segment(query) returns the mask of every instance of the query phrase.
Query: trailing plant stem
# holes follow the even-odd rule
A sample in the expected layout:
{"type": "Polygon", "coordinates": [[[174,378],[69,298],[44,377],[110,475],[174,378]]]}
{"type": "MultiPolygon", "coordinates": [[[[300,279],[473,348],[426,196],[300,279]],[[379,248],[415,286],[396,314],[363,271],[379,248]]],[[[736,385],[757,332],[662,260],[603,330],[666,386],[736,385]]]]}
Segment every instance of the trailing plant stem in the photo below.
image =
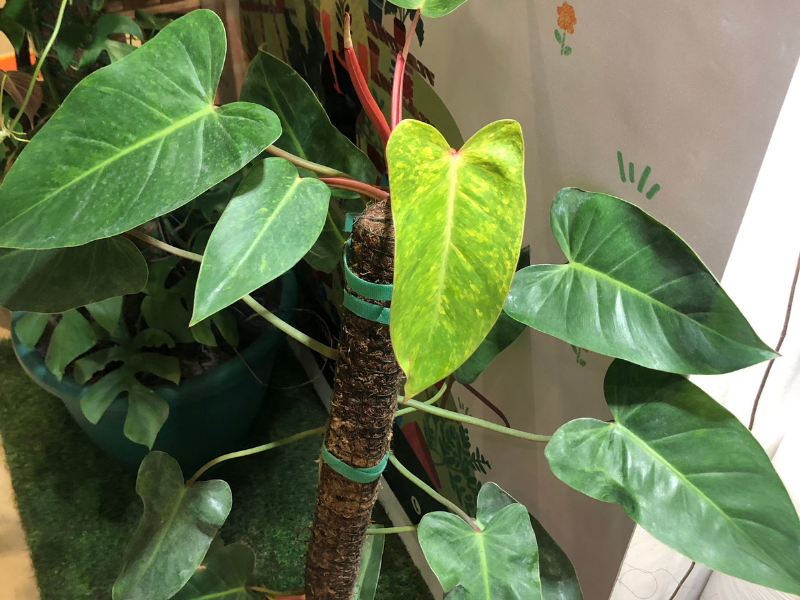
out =
{"type": "Polygon", "coordinates": [[[190,486],[204,473],[209,469],[218,464],[228,460],[244,457],[267,451],[276,448],[310,437],[318,435],[324,435],[325,431],[325,426],[314,429],[305,431],[275,442],[268,443],[260,446],[249,449],[223,455],[212,460],[198,470],[186,484],[186,488],[190,486]]]}
{"type": "Polygon", "coordinates": [[[367,535],[381,535],[396,534],[408,532],[417,531],[418,527],[417,525],[413,525],[409,526],[405,526],[386,528],[369,528],[367,531],[367,535]]]}
{"type": "Polygon", "coordinates": [[[355,180],[347,178],[331,177],[321,177],[319,179],[331,187],[356,192],[377,200],[383,200],[389,198],[388,193],[374,186],[355,180]]]}
{"type": "MultiPolygon", "coordinates": [[[[249,294],[241,299],[263,318],[273,325],[278,329],[299,342],[333,360],[338,360],[338,351],[314,339],[285,322],[255,300],[249,294]]],[[[126,233],[136,238],[164,251],[188,260],[202,263],[202,255],[180,249],[134,229],[126,233]]]]}
{"type": "Polygon", "coordinates": [[[476,531],[480,531],[474,520],[470,517],[459,507],[454,503],[438,493],[424,482],[413,474],[397,460],[394,454],[389,454],[389,460],[399,472],[433,498],[448,508],[452,512],[460,517],[472,527],[476,531]]]}
{"type": "Polygon", "coordinates": [[[266,148],[266,151],[274,156],[282,158],[297,166],[325,176],[339,178],[352,179],[348,174],[326,166],[306,160],[272,145],[266,148]]]}
{"type": "Polygon", "coordinates": [[[550,442],[551,436],[540,435],[528,433],[492,423],[478,418],[448,410],[428,405],[424,403],[413,400],[407,400],[402,403],[418,410],[442,417],[480,427],[507,435],[530,441],[545,443],[550,442]]]}
{"type": "MultiPolygon", "coordinates": [[[[435,404],[438,400],[442,398],[448,389],[448,385],[444,383],[441,388],[433,397],[428,400],[424,401],[424,405],[430,405],[435,404]]],[[[405,408],[395,412],[394,417],[396,418],[416,411],[418,409],[409,407],[410,408],[405,408]]],[[[398,402],[402,404],[404,401],[402,397],[398,398],[398,402]]]]}
{"type": "Polygon", "coordinates": [[[11,125],[9,129],[13,132],[16,126],[19,122],[28,104],[31,97],[40,72],[59,32],[68,0],[62,0],[56,22],[52,33],[44,49],[38,58],[36,66],[32,75],[31,81],[18,113],[11,125]]]}

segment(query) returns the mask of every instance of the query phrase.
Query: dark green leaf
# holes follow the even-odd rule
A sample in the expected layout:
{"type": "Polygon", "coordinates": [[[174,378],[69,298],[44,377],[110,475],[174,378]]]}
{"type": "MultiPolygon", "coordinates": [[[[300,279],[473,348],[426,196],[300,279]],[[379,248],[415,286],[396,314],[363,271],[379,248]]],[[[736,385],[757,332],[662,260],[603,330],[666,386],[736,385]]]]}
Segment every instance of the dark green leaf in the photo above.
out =
{"type": "Polygon", "coordinates": [[[33,29],[32,12],[28,4],[27,0],[8,0],[2,10],[2,15],[14,20],[28,30],[33,29]]]}
{"type": "Polygon", "coordinates": [[[133,349],[139,349],[143,347],[153,347],[166,346],[172,349],[175,345],[174,341],[165,331],[149,328],[138,333],[133,340],[133,349]]]}
{"type": "MultiPolygon", "coordinates": [[[[131,384],[132,374],[121,367],[109,373],[91,386],[81,400],[81,410],[89,422],[96,424],[118,395],[128,390],[131,384]]],[[[86,382],[92,375],[91,368],[100,363],[100,357],[92,357],[91,361],[97,359],[96,363],[85,362],[82,366],[81,384],[86,382]]]]}
{"type": "Polygon", "coordinates": [[[190,331],[195,341],[199,343],[213,347],[218,345],[211,327],[211,318],[209,317],[192,326],[190,331]]]}
{"type": "Polygon", "coordinates": [[[233,347],[236,348],[239,342],[239,336],[238,325],[236,319],[232,313],[226,310],[224,310],[212,315],[211,320],[218,329],[224,340],[233,347]]]}
{"type": "Polygon", "coordinates": [[[180,383],[181,378],[180,365],[179,361],[177,357],[148,352],[140,352],[131,355],[124,359],[127,368],[132,369],[134,373],[151,373],[176,384],[180,383]]]}
{"type": "Polygon", "coordinates": [[[66,24],[59,33],[56,44],[57,55],[63,69],[69,72],[71,67],[74,56],[79,47],[87,37],[89,32],[89,27],[81,22],[66,24]]]}
{"type": "Polygon", "coordinates": [[[327,213],[330,196],[329,186],[313,178],[300,178],[295,167],[283,158],[268,158],[255,164],[248,173],[214,229],[205,251],[194,298],[194,312],[191,323],[196,323],[223,309],[284,273],[302,259],[311,248],[321,232],[327,213]]]}
{"type": "Polygon", "coordinates": [[[113,600],[167,600],[179,591],[196,571],[216,533],[227,517],[232,501],[230,487],[223,481],[217,480],[196,482],[190,487],[184,487],[183,475],[177,461],[163,452],[151,452],[141,463],[135,489],[144,502],[144,514],[131,542],[125,552],[123,569],[113,587],[113,600]]]}
{"type": "Polygon", "coordinates": [[[275,112],[280,119],[282,134],[275,144],[279,148],[305,159],[346,173],[356,179],[372,184],[376,183],[377,173],[370,159],[332,125],[327,114],[306,82],[287,64],[263,51],[259,51],[251,63],[242,85],[240,100],[247,102],[258,103],[275,112]]]}
{"type": "Polygon", "coordinates": [[[635,521],[656,538],[695,561],[717,571],[792,594],[800,594],[800,521],[786,490],[761,446],[737,418],[682,376],[654,371],[617,360],[609,368],[605,381],[605,396],[616,422],[608,423],[592,419],[578,419],[559,428],[546,448],[546,456],[555,475],[570,486],[598,500],[619,503],[635,521]]]}
{"type": "Polygon", "coordinates": [[[410,398],[452,373],[474,353],[499,317],[519,256],[526,202],[523,166],[524,158],[522,133],[518,123],[510,120],[496,122],[482,128],[456,153],[436,129],[419,121],[409,119],[400,123],[394,130],[387,146],[387,158],[392,179],[392,210],[396,231],[395,270],[391,314],[391,338],[398,361],[407,376],[405,395],[410,398]]]}
{"type": "Polygon", "coordinates": [[[134,19],[141,28],[146,30],[159,31],[168,25],[173,19],[153,14],[141,9],[135,9],[134,19]]]}
{"type": "Polygon", "coordinates": [[[58,313],[116,296],[139,292],[147,282],[148,270],[147,264],[140,252],[132,242],[120,236],[93,242],[83,246],[48,250],[0,249],[0,305],[12,310],[22,310],[45,313],[58,313]]]}
{"type": "Polygon", "coordinates": [[[304,258],[312,268],[325,273],[331,273],[341,259],[346,238],[343,232],[343,222],[340,227],[333,208],[330,207],[321,233],[312,247],[304,258]]]}
{"type": "Polygon", "coordinates": [[[158,36],[124,59],[97,71],[82,80],[22,152],[0,187],[0,246],[41,249],[80,244],[128,230],[179,207],[244,166],[280,135],[279,119],[270,111],[258,105],[238,102],[215,108],[213,102],[225,56],[225,30],[219,18],[210,10],[194,10],[167,26],[158,36]]]}
{"type": "Polygon", "coordinates": [[[421,521],[418,533],[420,544],[427,560],[447,593],[460,585],[465,589],[454,596],[462,600],[541,600],[542,594],[539,573],[537,544],[527,510],[520,504],[510,504],[498,510],[496,501],[489,497],[491,490],[484,486],[478,494],[477,524],[482,531],[475,531],[461,518],[449,513],[435,512],[426,514],[421,521]]]}
{"type": "MultiPolygon", "coordinates": [[[[536,539],[539,553],[539,566],[543,600],[583,600],[582,594],[575,570],[571,562],[565,553],[534,516],[529,515],[536,539]]],[[[484,519],[489,519],[506,506],[518,503],[515,499],[496,484],[490,482],[483,485],[480,491],[479,501],[483,509],[484,519]]]]}
{"type": "Polygon", "coordinates": [[[126,419],[123,428],[124,435],[136,443],[144,445],[151,449],[159,432],[169,415],[169,404],[160,394],[138,382],[131,382],[128,389],[128,406],[126,419]]]}
{"type": "Polygon", "coordinates": [[[70,310],[63,314],[53,333],[48,348],[45,364],[60,382],[62,378],[66,367],[79,356],[92,348],[97,342],[97,336],[94,329],[87,319],[76,310],[70,310]]]}
{"type": "Polygon", "coordinates": [[[492,329],[478,348],[466,362],[454,372],[457,382],[464,384],[472,384],[495,358],[499,354],[514,342],[526,329],[526,325],[522,324],[502,312],[492,329]]]}
{"type": "Polygon", "coordinates": [[[123,302],[124,298],[121,296],[106,299],[100,302],[86,305],[86,308],[94,319],[106,330],[110,333],[114,333],[119,326],[122,313],[123,302]]]}
{"type": "Polygon", "coordinates": [[[14,332],[22,344],[30,348],[34,348],[40,339],[51,317],[50,313],[28,313],[18,320],[14,326],[14,332]]]}
{"type": "Polygon", "coordinates": [[[557,241],[570,262],[564,265],[535,265],[517,272],[504,308],[510,316],[534,328],[590,351],[625,359],[644,366],[670,372],[712,374],[734,371],[777,356],[759,338],[704,264],[680,237],[635,206],[612,196],[568,188],[556,194],[551,211],[551,225],[557,241]]]}
{"type": "Polygon", "coordinates": [[[255,558],[252,550],[240,544],[232,544],[213,552],[203,561],[203,565],[197,570],[186,585],[171,600],[252,600],[256,600],[257,596],[247,590],[246,584],[254,569],[255,558]]]}
{"type": "Polygon", "coordinates": [[[101,16],[96,24],[93,40],[84,50],[78,63],[79,68],[91,66],[96,62],[101,52],[105,50],[108,54],[110,61],[115,62],[128,55],[137,48],[133,45],[109,39],[110,34],[128,34],[142,40],[143,36],[139,25],[132,19],[117,13],[108,13],[101,16]]]}

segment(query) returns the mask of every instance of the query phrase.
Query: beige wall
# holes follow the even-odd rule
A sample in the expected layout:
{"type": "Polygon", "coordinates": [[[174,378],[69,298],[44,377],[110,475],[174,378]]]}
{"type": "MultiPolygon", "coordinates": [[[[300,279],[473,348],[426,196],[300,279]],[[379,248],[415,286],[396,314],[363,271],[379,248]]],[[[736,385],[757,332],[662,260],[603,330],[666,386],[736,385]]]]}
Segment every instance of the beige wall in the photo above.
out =
{"type": "MultiPolygon", "coordinates": [[[[554,36],[561,0],[470,0],[449,17],[425,21],[426,40],[418,55],[436,74],[436,88],[467,137],[492,120],[511,117],[521,122],[526,138],[528,209],[525,240],[531,245],[534,263],[564,261],[549,231],[549,204],[557,189],[571,185],[613,193],[639,205],[681,233],[718,276],[722,274],[800,51],[800,13],[794,0],[730,1],[654,3],[635,0],[571,0],[578,22],[569,40],[573,54],[564,57],[554,36]],[[620,179],[616,151],[636,165],[638,175],[646,164],[653,168],[649,182],[663,187],[651,201],[620,179]]],[[[608,598],[633,527],[621,508],[593,501],[567,488],[550,474],[541,449],[472,428],[470,438],[493,463],[489,476],[526,504],[563,546],[577,567],[587,600],[608,598]]],[[[584,357],[588,366],[580,367],[570,346],[530,330],[487,370],[475,386],[506,413],[513,427],[548,434],[570,419],[583,416],[610,418],[602,396],[602,379],[609,360],[593,354],[584,357]]],[[[490,419],[497,418],[479,404],[469,401],[471,413],[490,419]]]]}

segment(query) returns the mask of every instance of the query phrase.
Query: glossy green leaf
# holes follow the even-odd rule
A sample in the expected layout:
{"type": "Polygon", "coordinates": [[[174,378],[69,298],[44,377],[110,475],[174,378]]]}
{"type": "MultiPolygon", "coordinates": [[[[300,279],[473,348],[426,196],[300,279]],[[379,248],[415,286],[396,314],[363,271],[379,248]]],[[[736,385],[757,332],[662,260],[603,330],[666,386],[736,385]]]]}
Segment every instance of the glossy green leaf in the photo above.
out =
{"type": "MultiPolygon", "coordinates": [[[[583,600],[582,594],[575,570],[568,557],[537,519],[529,515],[536,539],[539,553],[539,566],[543,600],[583,600]]],[[[484,515],[493,515],[509,505],[517,504],[516,500],[496,484],[491,482],[483,485],[480,491],[479,501],[483,507],[484,515]]]]}
{"type": "MultiPolygon", "coordinates": [[[[242,86],[240,97],[242,101],[260,104],[273,111],[280,119],[282,132],[275,145],[284,150],[302,158],[348,174],[353,178],[372,184],[376,183],[377,172],[369,158],[331,124],[329,117],[311,89],[301,76],[281,60],[260,50],[251,62],[242,86]]],[[[312,174],[304,171],[303,177],[312,174]]]]}
{"type": "Polygon", "coordinates": [[[93,40],[84,49],[78,63],[79,68],[91,66],[96,62],[102,51],[106,51],[112,64],[136,50],[136,46],[110,39],[109,36],[116,34],[126,34],[134,36],[140,40],[143,39],[142,31],[137,23],[132,19],[117,13],[109,13],[101,16],[96,23],[93,40]]]}
{"type": "Polygon", "coordinates": [[[202,566],[196,570],[187,584],[174,596],[172,600],[256,600],[260,597],[248,591],[246,586],[248,579],[252,575],[255,563],[255,557],[252,550],[242,544],[232,544],[210,553],[208,557],[204,560],[202,566]]]}
{"type": "Polygon", "coordinates": [[[89,304],[85,307],[91,315],[104,329],[110,333],[114,333],[119,326],[122,313],[123,302],[124,298],[121,296],[110,298],[100,302],[89,304]]]}
{"type": "Polygon", "coordinates": [[[86,417],[92,424],[96,424],[117,396],[122,393],[127,391],[130,385],[130,378],[132,374],[125,370],[120,368],[111,372],[89,387],[88,392],[81,398],[81,407],[82,411],[86,417]]]}
{"type": "Polygon", "coordinates": [[[173,458],[163,452],[152,452],[141,462],[135,489],[144,502],[144,513],[134,536],[125,552],[123,568],[113,587],[113,600],[167,600],[179,591],[193,575],[203,559],[209,546],[230,512],[232,501],[230,487],[223,481],[217,480],[197,482],[187,488],[179,465],[173,458]]]}
{"type": "Polygon", "coordinates": [[[15,52],[19,52],[26,34],[25,28],[13,19],[4,14],[0,14],[0,31],[5,34],[15,51],[15,52]]]}
{"type": "Polygon", "coordinates": [[[461,518],[452,514],[440,512],[428,513],[423,517],[418,530],[419,541],[427,560],[446,592],[462,587],[454,596],[460,600],[542,600],[542,592],[539,573],[537,544],[527,510],[520,504],[513,503],[498,509],[496,501],[491,496],[493,491],[484,485],[478,496],[477,524],[481,531],[476,531],[461,518]]]}
{"type": "Polygon", "coordinates": [[[761,446],[737,418],[682,376],[654,371],[618,360],[610,366],[604,383],[606,400],[616,421],[611,423],[590,419],[578,419],[559,428],[546,448],[546,456],[555,475],[570,486],[598,500],[619,503],[634,520],[656,538],[695,561],[732,576],[793,594],[800,594],[800,521],[786,490],[761,446]]]}
{"type": "Polygon", "coordinates": [[[126,437],[136,443],[144,445],[151,449],[159,432],[169,416],[169,404],[158,392],[140,383],[131,383],[128,392],[128,403],[126,419],[124,423],[123,431],[126,437]]]}
{"type": "Polygon", "coordinates": [[[392,0],[392,3],[402,8],[411,9],[420,9],[422,15],[428,17],[440,17],[449,14],[463,4],[467,0],[392,0]]]}
{"type": "Polygon", "coordinates": [[[41,248],[77,245],[122,232],[176,209],[242,167],[280,136],[279,120],[272,112],[258,105],[239,102],[214,108],[214,97],[224,60],[226,45],[224,26],[211,10],[195,10],[170,24],[156,37],[129,56],[84,78],[20,155],[0,187],[0,247],[41,248]]]}
{"type": "Polygon", "coordinates": [[[387,147],[396,235],[394,291],[391,310],[391,336],[396,355],[407,376],[406,396],[411,397],[448,375],[466,361],[478,347],[498,318],[515,270],[521,242],[526,200],[523,167],[523,141],[519,124],[514,121],[498,121],[480,130],[457,152],[451,149],[440,133],[428,124],[406,119],[394,130],[387,147]]]}
{"type": "Polygon", "coordinates": [[[718,374],[743,368],[777,356],[759,338],[704,264],[680,237],[635,206],[612,196],[568,188],[556,194],[551,211],[551,225],[557,241],[570,262],[564,265],[535,265],[522,270],[515,277],[504,309],[510,316],[534,328],[591,351],[620,358],[651,368],[678,373],[718,374]]]}
{"type": "Polygon", "coordinates": [[[282,158],[268,158],[255,164],[245,177],[212,233],[205,251],[194,298],[192,325],[225,308],[284,273],[302,259],[318,238],[325,222],[330,196],[329,187],[315,178],[301,178],[293,165],[282,158]]]}
{"type": "Polygon", "coordinates": [[[27,313],[14,324],[14,332],[22,344],[30,348],[34,348],[39,341],[51,317],[50,313],[27,313]]]}
{"type": "Polygon", "coordinates": [[[361,554],[361,559],[355,591],[355,597],[359,600],[374,600],[377,590],[381,569],[386,535],[370,535],[364,544],[361,554]]]}
{"type": "Polygon", "coordinates": [[[147,263],[137,248],[130,240],[120,237],[115,237],[92,242],[82,246],[49,250],[0,249],[0,305],[9,309],[45,313],[58,313],[113,297],[140,292],[146,283],[148,275],[147,263]]]}
{"type": "Polygon", "coordinates": [[[304,257],[306,261],[312,268],[325,273],[331,273],[342,258],[344,245],[347,239],[343,229],[344,223],[340,221],[333,208],[329,208],[322,231],[312,247],[304,257]]]}
{"type": "Polygon", "coordinates": [[[78,310],[71,310],[64,313],[55,328],[48,346],[47,356],[45,361],[48,368],[60,382],[65,369],[72,361],[92,348],[97,342],[97,335],[94,329],[87,319],[78,310]]]}

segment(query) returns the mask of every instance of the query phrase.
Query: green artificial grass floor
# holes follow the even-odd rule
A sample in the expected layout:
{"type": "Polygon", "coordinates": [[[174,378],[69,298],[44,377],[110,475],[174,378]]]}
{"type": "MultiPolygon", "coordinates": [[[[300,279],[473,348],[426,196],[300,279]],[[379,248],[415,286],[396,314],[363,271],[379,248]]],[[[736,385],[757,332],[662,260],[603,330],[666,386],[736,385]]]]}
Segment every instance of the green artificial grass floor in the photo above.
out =
{"type": "MultiPolygon", "coordinates": [[[[19,366],[9,342],[0,343],[0,429],[20,513],[43,600],[105,600],[111,598],[111,587],[120,569],[123,551],[141,516],[142,504],[134,489],[135,478],[95,446],[71,418],[61,402],[30,381],[19,366]]],[[[302,587],[305,549],[314,512],[320,438],[312,438],[254,456],[224,463],[211,476],[227,480],[233,491],[233,509],[220,534],[226,543],[242,542],[252,548],[257,556],[256,573],[263,584],[275,590],[302,587]]],[[[285,349],[276,363],[267,402],[253,426],[252,447],[322,425],[327,415],[298,363],[285,349]]],[[[431,595],[398,536],[388,535],[376,600],[429,600],[431,595]]],[[[376,523],[391,525],[380,505],[372,515],[376,523]]]]}

